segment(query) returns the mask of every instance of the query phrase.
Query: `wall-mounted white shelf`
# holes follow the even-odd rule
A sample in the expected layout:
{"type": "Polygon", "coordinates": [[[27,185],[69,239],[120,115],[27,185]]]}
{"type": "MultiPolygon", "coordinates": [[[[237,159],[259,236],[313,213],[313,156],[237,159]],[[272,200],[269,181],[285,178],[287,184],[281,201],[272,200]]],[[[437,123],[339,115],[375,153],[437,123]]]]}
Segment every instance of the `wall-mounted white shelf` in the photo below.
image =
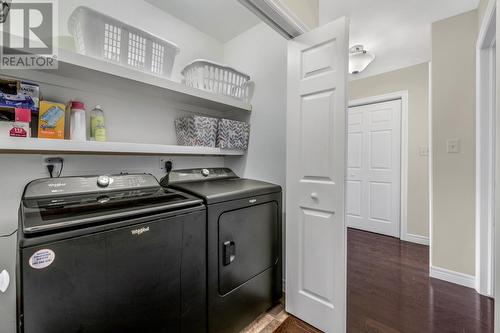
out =
{"type": "Polygon", "coordinates": [[[221,111],[240,112],[247,113],[252,110],[251,105],[242,102],[234,98],[190,87],[163,77],[143,72],[118,64],[60,49],[58,56],[58,67],[57,74],[65,77],[78,78],[89,77],[89,75],[104,75],[139,83],[145,85],[146,89],[151,88],[160,89],[163,96],[174,102],[189,105],[221,111]]]}
{"type": "Polygon", "coordinates": [[[204,155],[227,156],[240,156],[246,153],[240,150],[229,150],[217,148],[205,147],[194,147],[171,145],[133,143],[111,142],[98,142],[92,141],[80,142],[67,140],[45,139],[3,138],[0,141],[0,153],[25,154],[55,153],[68,154],[92,154],[115,155],[204,155]]]}
{"type": "MultiPolygon", "coordinates": [[[[181,83],[170,80],[164,77],[144,72],[115,63],[87,56],[63,49],[58,49],[58,69],[42,70],[41,71],[69,78],[99,82],[104,77],[111,77],[123,80],[127,83],[136,83],[145,90],[158,89],[158,93],[170,101],[177,103],[208,109],[233,113],[246,113],[251,112],[252,106],[236,99],[228,96],[221,95],[187,86],[181,83]]],[[[19,70],[2,70],[1,72],[7,75],[16,77],[20,74],[19,70]]]]}

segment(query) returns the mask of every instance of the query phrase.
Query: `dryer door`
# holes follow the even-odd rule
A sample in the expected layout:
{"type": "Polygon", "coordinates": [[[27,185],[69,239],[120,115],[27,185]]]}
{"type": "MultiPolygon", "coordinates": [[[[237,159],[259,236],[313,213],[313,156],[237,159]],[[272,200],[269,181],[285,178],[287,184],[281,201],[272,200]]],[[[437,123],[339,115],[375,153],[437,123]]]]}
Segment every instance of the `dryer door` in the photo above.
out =
{"type": "Polygon", "coordinates": [[[223,213],[219,218],[219,294],[224,295],[275,265],[279,258],[278,215],[278,202],[270,202],[223,213]]]}

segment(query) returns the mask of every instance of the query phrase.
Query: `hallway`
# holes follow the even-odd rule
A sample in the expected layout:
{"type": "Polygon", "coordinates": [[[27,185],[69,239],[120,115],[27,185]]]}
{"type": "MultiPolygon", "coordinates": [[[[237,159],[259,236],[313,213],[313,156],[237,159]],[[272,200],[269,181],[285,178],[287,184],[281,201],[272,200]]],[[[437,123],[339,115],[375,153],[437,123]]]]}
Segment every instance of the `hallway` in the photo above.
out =
{"type": "MultiPolygon", "coordinates": [[[[349,228],[347,233],[348,241],[348,293],[347,302],[348,308],[347,333],[425,333],[429,332],[444,333],[458,332],[462,333],[486,333],[493,332],[493,300],[477,294],[475,290],[435,279],[429,278],[428,247],[408,242],[403,242],[398,239],[349,228]]],[[[320,332],[305,323],[295,320],[293,325],[277,328],[290,316],[285,313],[282,305],[278,305],[249,326],[241,333],[267,333],[276,332],[301,333],[320,332]]]]}
{"type": "Polygon", "coordinates": [[[348,294],[347,298],[348,308],[348,333],[367,332],[413,332],[417,333],[428,332],[493,332],[493,300],[477,294],[475,290],[435,279],[429,279],[429,247],[401,241],[398,239],[348,228],[348,294]]]}

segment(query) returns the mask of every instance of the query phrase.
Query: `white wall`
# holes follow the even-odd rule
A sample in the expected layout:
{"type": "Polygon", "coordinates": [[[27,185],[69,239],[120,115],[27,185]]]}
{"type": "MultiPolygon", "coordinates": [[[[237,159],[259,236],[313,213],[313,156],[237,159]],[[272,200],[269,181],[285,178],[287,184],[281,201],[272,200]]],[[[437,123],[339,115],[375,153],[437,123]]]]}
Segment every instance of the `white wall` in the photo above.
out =
{"type": "Polygon", "coordinates": [[[472,276],[475,274],[475,123],[476,45],[478,25],[478,12],[476,10],[432,24],[432,140],[433,182],[432,253],[431,262],[433,266],[472,276]],[[447,153],[447,139],[460,138],[460,153],[447,153]]]}
{"type": "Polygon", "coordinates": [[[286,141],[286,86],[287,64],[287,41],[264,23],[261,23],[225,44],[225,62],[233,65],[237,68],[251,75],[256,87],[254,96],[252,101],[253,111],[248,119],[252,125],[249,149],[245,157],[241,158],[226,158],[227,165],[231,167],[241,176],[263,180],[279,184],[284,187],[285,183],[286,141]]]}

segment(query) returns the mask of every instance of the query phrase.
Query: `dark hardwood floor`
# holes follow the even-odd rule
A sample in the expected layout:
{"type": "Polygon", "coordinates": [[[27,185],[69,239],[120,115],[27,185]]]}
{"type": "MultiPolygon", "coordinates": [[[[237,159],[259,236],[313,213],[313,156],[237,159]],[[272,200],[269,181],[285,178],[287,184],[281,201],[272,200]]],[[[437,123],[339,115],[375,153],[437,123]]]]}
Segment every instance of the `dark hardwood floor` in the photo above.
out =
{"type": "Polygon", "coordinates": [[[444,333],[449,332],[479,332],[484,333],[493,332],[493,300],[477,294],[475,290],[439,280],[429,277],[428,247],[416,244],[404,242],[394,238],[356,230],[348,229],[348,294],[347,298],[348,310],[348,333],[367,332],[374,333],[382,332],[386,333],[399,332],[417,333],[434,332],[444,333]]]}

